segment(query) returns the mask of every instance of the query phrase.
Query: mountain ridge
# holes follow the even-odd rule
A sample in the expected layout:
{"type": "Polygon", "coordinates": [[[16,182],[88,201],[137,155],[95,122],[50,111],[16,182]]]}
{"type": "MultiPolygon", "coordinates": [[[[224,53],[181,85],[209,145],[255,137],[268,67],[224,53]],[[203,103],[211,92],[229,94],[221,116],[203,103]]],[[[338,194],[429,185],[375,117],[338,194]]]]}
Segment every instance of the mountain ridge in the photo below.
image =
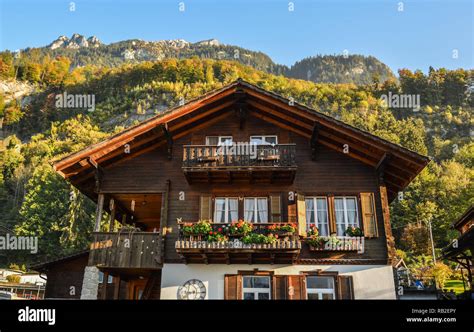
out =
{"type": "MultiPolygon", "coordinates": [[[[356,54],[340,55],[317,55],[306,57],[289,66],[275,63],[271,57],[265,53],[223,43],[214,38],[193,42],[182,39],[147,41],[140,39],[130,39],[104,44],[95,36],[86,37],[75,32],[70,38],[62,35],[44,47],[36,48],[43,56],[47,55],[51,57],[65,56],[71,59],[71,68],[91,65],[113,67],[119,66],[125,63],[136,63],[146,61],[159,61],[172,58],[182,59],[196,57],[203,59],[233,60],[271,74],[280,75],[291,78],[307,80],[317,83],[341,83],[370,84],[376,78],[381,81],[389,79],[396,79],[391,69],[375,57],[356,54]]],[[[27,56],[32,52],[33,48],[26,48],[24,52],[27,56]]]]}

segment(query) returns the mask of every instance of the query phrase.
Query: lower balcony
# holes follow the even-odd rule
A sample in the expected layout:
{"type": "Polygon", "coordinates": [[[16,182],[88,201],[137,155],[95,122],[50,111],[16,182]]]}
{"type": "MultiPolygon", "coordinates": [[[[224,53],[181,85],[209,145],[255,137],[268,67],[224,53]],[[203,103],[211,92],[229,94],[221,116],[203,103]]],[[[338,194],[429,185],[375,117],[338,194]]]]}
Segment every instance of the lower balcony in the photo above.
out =
{"type": "Polygon", "coordinates": [[[122,232],[97,232],[93,233],[93,241],[90,247],[89,261],[87,265],[94,265],[102,269],[159,269],[162,267],[161,244],[159,233],[147,232],[124,231],[122,232]]]}
{"type": "Polygon", "coordinates": [[[296,233],[296,228],[284,223],[250,224],[251,229],[241,233],[232,231],[232,227],[236,228],[237,223],[227,224],[208,223],[201,232],[193,232],[192,228],[200,223],[180,223],[179,228],[179,237],[175,244],[176,251],[180,254],[186,263],[216,264],[291,264],[295,262],[301,250],[301,243],[296,233]]]}

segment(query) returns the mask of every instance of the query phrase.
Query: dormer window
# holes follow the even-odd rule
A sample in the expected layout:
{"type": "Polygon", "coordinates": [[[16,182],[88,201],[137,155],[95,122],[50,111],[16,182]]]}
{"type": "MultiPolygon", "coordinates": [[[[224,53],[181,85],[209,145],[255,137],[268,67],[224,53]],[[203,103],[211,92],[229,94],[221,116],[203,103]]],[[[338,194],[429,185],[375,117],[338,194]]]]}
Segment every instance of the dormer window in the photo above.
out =
{"type": "Polygon", "coordinates": [[[276,135],[258,135],[256,136],[251,136],[250,138],[250,142],[257,145],[274,145],[278,144],[278,140],[276,135]]]}

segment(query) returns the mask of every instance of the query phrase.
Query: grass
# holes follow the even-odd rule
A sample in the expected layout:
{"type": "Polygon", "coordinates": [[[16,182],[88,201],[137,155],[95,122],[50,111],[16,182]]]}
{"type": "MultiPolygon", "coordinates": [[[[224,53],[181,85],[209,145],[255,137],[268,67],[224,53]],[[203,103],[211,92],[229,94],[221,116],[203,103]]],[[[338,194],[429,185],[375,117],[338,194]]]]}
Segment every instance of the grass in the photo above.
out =
{"type": "Polygon", "coordinates": [[[453,290],[456,294],[456,295],[460,294],[464,292],[464,289],[462,280],[449,280],[445,282],[443,289],[448,290],[448,291],[453,290]]]}

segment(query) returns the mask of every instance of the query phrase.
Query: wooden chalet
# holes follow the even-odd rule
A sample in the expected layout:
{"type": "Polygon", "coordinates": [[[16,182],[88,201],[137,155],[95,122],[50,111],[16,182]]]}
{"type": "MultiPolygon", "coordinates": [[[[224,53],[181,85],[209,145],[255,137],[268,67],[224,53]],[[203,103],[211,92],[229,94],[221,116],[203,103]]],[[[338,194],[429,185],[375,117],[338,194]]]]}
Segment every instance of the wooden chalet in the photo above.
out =
{"type": "Polygon", "coordinates": [[[147,120],[105,140],[55,162],[54,169],[65,179],[97,203],[97,213],[88,264],[122,282],[139,287],[143,298],[372,298],[395,298],[391,265],[394,258],[394,244],[390,225],[389,204],[429,162],[427,158],[297,103],[243,81],[238,81],[147,120]],[[239,220],[251,222],[255,234],[263,235],[294,223],[297,231],[284,234],[271,243],[245,243],[235,236],[221,241],[208,241],[206,237],[189,235],[186,229],[200,220],[210,221],[211,231],[217,233],[239,220]],[[307,239],[315,237],[311,230],[315,225],[325,244],[337,242],[338,246],[319,246],[307,239]],[[347,236],[349,226],[362,233],[355,236],[347,236]]]}
{"type": "Polygon", "coordinates": [[[443,258],[450,260],[459,264],[462,269],[461,271],[465,270],[467,274],[468,285],[464,287],[468,290],[470,299],[474,294],[474,283],[473,283],[474,267],[474,206],[472,206],[466,210],[461,217],[452,224],[452,228],[456,229],[460,234],[458,238],[454,240],[451,244],[443,249],[443,258]]]}

